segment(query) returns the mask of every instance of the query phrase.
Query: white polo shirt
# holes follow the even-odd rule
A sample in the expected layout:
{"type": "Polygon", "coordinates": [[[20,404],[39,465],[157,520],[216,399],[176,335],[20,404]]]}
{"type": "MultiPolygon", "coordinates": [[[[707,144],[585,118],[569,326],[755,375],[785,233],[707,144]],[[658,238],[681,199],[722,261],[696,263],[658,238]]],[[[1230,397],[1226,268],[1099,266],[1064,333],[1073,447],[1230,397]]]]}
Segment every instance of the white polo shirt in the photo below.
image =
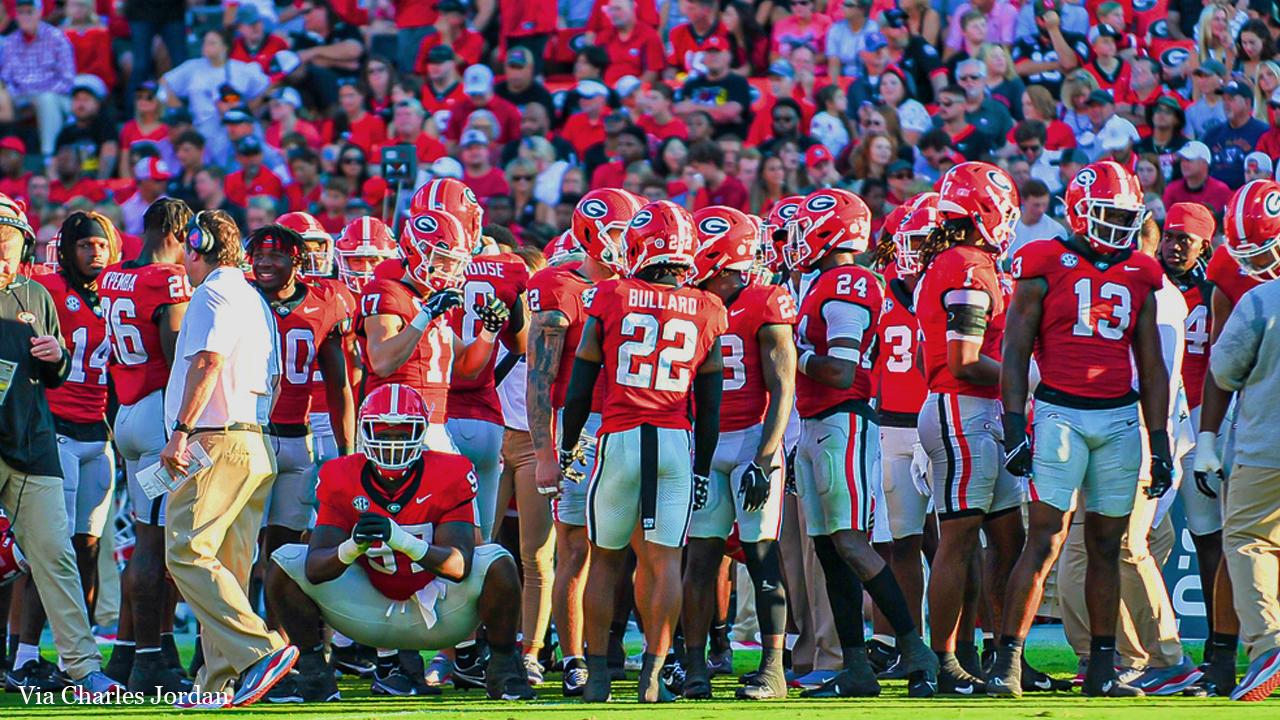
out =
{"type": "Polygon", "coordinates": [[[165,391],[165,427],[172,427],[180,407],[191,359],[199,352],[210,351],[222,356],[223,363],[216,386],[208,404],[193,426],[199,428],[220,427],[233,423],[267,424],[270,415],[272,389],[280,370],[276,322],[270,308],[259,292],[252,287],[238,268],[224,266],[216,269],[195,289],[183,320],[176,344],[174,361],[165,391]]]}

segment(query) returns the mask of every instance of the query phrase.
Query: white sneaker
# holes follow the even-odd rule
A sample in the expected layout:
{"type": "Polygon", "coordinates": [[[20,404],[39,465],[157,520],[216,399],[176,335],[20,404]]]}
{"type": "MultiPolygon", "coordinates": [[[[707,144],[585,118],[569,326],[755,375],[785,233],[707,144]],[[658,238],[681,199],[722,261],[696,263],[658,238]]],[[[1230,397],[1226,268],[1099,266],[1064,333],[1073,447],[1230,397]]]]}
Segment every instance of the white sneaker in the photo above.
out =
{"type": "Polygon", "coordinates": [[[449,682],[453,667],[453,663],[445,656],[441,654],[437,654],[431,661],[427,667],[425,673],[425,681],[428,686],[433,687],[439,687],[449,682]]]}
{"type": "Polygon", "coordinates": [[[523,655],[523,663],[527,673],[529,684],[533,686],[539,686],[544,680],[543,670],[535,655],[523,655]]]}

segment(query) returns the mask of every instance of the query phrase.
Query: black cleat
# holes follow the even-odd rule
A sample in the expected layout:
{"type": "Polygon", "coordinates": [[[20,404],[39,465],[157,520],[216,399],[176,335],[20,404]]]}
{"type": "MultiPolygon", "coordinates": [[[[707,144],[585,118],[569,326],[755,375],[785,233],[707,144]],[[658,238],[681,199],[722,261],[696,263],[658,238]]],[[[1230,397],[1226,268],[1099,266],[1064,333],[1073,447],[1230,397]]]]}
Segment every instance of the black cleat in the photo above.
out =
{"type": "Polygon", "coordinates": [[[846,668],[816,688],[802,691],[800,697],[813,699],[834,698],[878,697],[882,689],[874,675],[870,673],[870,666],[864,666],[857,669],[846,668]]]}
{"type": "Polygon", "coordinates": [[[371,694],[398,697],[405,697],[417,695],[412,679],[404,673],[398,663],[391,665],[376,667],[371,685],[371,694]]]}
{"type": "Polygon", "coordinates": [[[695,661],[690,663],[690,667],[686,668],[682,691],[682,695],[685,699],[696,700],[708,700],[712,698],[711,672],[705,662],[699,663],[695,661]]]}
{"type": "Polygon", "coordinates": [[[1142,690],[1120,681],[1114,666],[1111,662],[1112,654],[1108,653],[1105,661],[1100,659],[1095,662],[1092,656],[1086,668],[1084,681],[1081,689],[1083,696],[1098,697],[1139,697],[1145,694],[1142,690]]]}
{"type": "Polygon", "coordinates": [[[925,644],[918,634],[914,633],[897,638],[901,659],[899,664],[906,673],[909,698],[929,698],[934,696],[938,689],[938,681],[939,661],[936,654],[925,644]]]}
{"type": "Polygon", "coordinates": [[[581,697],[587,684],[588,676],[585,662],[579,658],[575,658],[565,664],[562,677],[562,693],[564,697],[581,697]]]}
{"type": "MultiPolygon", "coordinates": [[[[653,655],[646,653],[643,656],[643,663],[638,680],[637,695],[638,702],[642,704],[667,703],[673,702],[677,699],[678,694],[670,690],[663,676],[665,668],[673,659],[669,654],[663,668],[654,668],[653,666],[657,661],[653,655]]],[[[681,670],[682,684],[686,684],[683,670],[681,670]]]]}
{"type": "Polygon", "coordinates": [[[984,666],[976,645],[972,643],[959,643],[957,647],[955,655],[962,669],[969,675],[978,680],[985,681],[985,671],[984,666]]]}
{"type": "Polygon", "coordinates": [[[997,649],[995,657],[990,670],[987,675],[986,686],[986,694],[992,696],[1021,697],[1022,693],[1021,668],[1021,648],[1008,647],[997,649]]]}
{"type": "Polygon", "coordinates": [[[1072,681],[1054,678],[1030,665],[1023,655],[1021,669],[1021,687],[1024,693],[1049,692],[1065,692],[1073,689],[1072,681]]]}
{"type": "Polygon", "coordinates": [[[422,696],[437,696],[442,694],[441,687],[428,685],[425,678],[425,666],[420,652],[412,650],[399,650],[398,657],[402,672],[410,679],[415,691],[415,695],[422,696]]]}
{"type": "Polygon", "coordinates": [[[354,676],[367,679],[372,677],[376,666],[374,662],[363,652],[361,646],[354,644],[344,647],[333,646],[331,656],[331,662],[333,669],[339,672],[344,676],[354,676]]]}
{"type": "Polygon", "coordinates": [[[65,686],[54,673],[56,666],[42,658],[34,660],[29,660],[20,667],[10,670],[6,675],[5,688],[7,692],[16,693],[21,692],[24,688],[41,692],[57,692],[65,686]]]}
{"type": "Polygon", "coordinates": [[[938,673],[937,680],[936,693],[940,695],[963,696],[967,697],[985,695],[986,691],[986,684],[980,679],[971,675],[957,664],[951,667],[943,666],[938,673]]]}
{"type": "Polygon", "coordinates": [[[153,693],[158,686],[165,693],[183,694],[192,691],[192,682],[170,667],[162,652],[136,653],[131,673],[126,684],[130,692],[153,693]]]}
{"type": "Polygon", "coordinates": [[[676,654],[668,653],[661,672],[662,683],[673,696],[682,695],[686,680],[686,671],[676,654]]]}
{"type": "Polygon", "coordinates": [[[113,646],[111,655],[103,670],[104,674],[123,685],[127,685],[135,659],[135,646],[117,644],[113,646]]]}
{"type": "Polygon", "coordinates": [[[487,657],[478,657],[473,664],[465,666],[456,662],[451,676],[455,689],[486,689],[486,675],[487,657]]]}
{"type": "Polygon", "coordinates": [[[586,677],[581,694],[583,701],[590,703],[608,703],[611,698],[611,679],[608,671],[607,658],[600,656],[588,656],[587,660],[586,677]]]}
{"type": "Polygon", "coordinates": [[[891,646],[879,640],[873,638],[866,643],[868,659],[874,672],[879,675],[892,667],[898,661],[899,653],[895,646],[891,646]]]}
{"type": "Polygon", "coordinates": [[[500,652],[491,650],[487,664],[485,676],[487,694],[490,699],[510,701],[536,699],[536,693],[529,683],[528,674],[519,651],[500,652]]]}

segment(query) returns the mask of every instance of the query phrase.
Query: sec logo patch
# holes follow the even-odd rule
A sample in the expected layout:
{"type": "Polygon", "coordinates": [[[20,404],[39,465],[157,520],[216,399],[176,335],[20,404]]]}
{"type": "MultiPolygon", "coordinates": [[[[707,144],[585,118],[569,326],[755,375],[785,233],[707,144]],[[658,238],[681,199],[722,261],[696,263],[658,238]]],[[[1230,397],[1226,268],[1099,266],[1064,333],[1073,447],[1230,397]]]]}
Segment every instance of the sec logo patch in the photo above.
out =
{"type": "Polygon", "coordinates": [[[1060,261],[1063,266],[1067,268],[1073,268],[1077,266],[1079,262],[1079,258],[1074,254],[1066,253],[1061,256],[1060,261]]]}
{"type": "Polygon", "coordinates": [[[362,495],[355,497],[352,501],[352,505],[355,510],[362,513],[367,511],[370,507],[370,503],[368,498],[362,495]]]}
{"type": "Polygon", "coordinates": [[[67,310],[73,313],[78,312],[82,306],[80,299],[74,295],[69,295],[66,299],[65,303],[67,310]]]}

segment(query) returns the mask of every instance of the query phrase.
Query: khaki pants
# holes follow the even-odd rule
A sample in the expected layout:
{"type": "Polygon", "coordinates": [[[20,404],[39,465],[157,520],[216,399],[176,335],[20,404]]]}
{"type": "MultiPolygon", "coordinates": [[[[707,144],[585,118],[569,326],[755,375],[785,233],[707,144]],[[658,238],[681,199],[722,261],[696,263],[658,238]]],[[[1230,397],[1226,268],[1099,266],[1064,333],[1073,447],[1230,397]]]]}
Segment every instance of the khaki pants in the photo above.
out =
{"type": "Polygon", "coordinates": [[[0,458],[0,505],[13,521],[13,530],[17,544],[25,555],[52,628],[56,647],[63,667],[72,678],[78,679],[101,668],[101,658],[91,632],[79,574],[68,528],[62,477],[31,475],[15,470],[0,458]]]}
{"type": "Polygon", "coordinates": [[[203,692],[218,692],[257,661],[285,644],[277,633],[269,631],[246,598],[259,528],[276,469],[276,458],[262,434],[244,431],[196,433],[190,440],[202,446],[214,464],[177,488],[168,497],[166,534],[167,544],[167,567],[177,587],[201,623],[205,663],[196,684],[203,692]]]}
{"type": "Polygon", "coordinates": [[[808,537],[798,498],[793,495],[785,495],[783,503],[783,517],[781,537],[779,542],[789,605],[789,614],[800,636],[792,650],[794,666],[806,672],[810,670],[840,670],[843,661],[827,591],[825,577],[813,547],[812,539],[808,537]]]}
{"type": "MultiPolygon", "coordinates": [[[[1120,606],[1116,631],[1118,652],[1122,665],[1129,667],[1168,667],[1181,663],[1183,656],[1176,618],[1161,571],[1172,550],[1175,539],[1171,518],[1167,515],[1162,523],[1148,532],[1158,503],[1138,491],[1128,530],[1122,541],[1120,563],[1120,606]]],[[[1084,536],[1083,512],[1076,512],[1059,561],[1058,574],[1059,599],[1065,634],[1074,651],[1082,658],[1089,654],[1091,637],[1085,598],[1087,558],[1084,536]]]]}
{"type": "Polygon", "coordinates": [[[505,513],[507,500],[514,492],[519,518],[519,544],[523,577],[522,594],[522,629],[524,654],[536,656],[543,646],[546,633],[551,621],[556,538],[549,497],[538,493],[535,480],[536,463],[530,433],[508,428],[505,432],[502,454],[502,469],[498,528],[505,513]]]}
{"type": "Polygon", "coordinates": [[[1277,586],[1280,575],[1280,469],[1237,465],[1232,470],[1227,489],[1224,517],[1224,551],[1234,597],[1234,606],[1240,621],[1240,635],[1252,660],[1280,646],[1280,602],[1277,597],[1277,586]]]}

